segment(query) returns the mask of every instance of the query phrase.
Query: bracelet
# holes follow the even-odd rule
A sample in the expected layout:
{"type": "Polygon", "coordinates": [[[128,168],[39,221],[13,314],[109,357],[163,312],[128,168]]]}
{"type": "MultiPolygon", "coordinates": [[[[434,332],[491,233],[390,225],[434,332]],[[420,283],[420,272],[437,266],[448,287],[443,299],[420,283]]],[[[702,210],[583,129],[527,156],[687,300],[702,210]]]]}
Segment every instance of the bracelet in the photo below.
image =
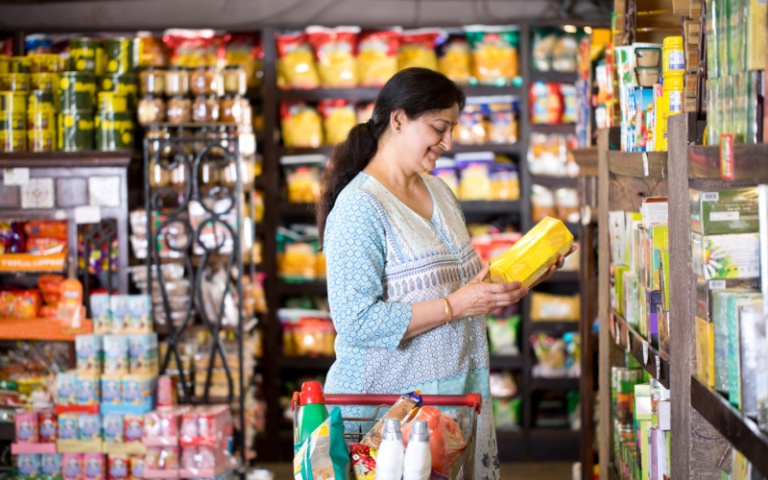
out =
{"type": "Polygon", "coordinates": [[[447,299],[447,297],[443,298],[445,306],[446,316],[446,325],[450,323],[452,315],[451,309],[447,299]]]}

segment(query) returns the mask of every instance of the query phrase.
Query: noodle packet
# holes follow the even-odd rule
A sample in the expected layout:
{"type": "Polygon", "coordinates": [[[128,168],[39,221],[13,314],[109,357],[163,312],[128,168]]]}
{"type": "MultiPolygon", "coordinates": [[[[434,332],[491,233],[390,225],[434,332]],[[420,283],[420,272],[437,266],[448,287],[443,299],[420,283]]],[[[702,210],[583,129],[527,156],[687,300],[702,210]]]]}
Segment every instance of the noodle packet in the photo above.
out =
{"type": "Polygon", "coordinates": [[[400,398],[364,437],[361,444],[378,449],[381,443],[381,432],[383,428],[385,418],[396,418],[402,422],[407,421],[423,404],[423,400],[419,391],[403,394],[400,398]]]}
{"type": "Polygon", "coordinates": [[[518,26],[494,26],[474,25],[464,27],[468,41],[470,45],[474,62],[472,76],[469,82],[484,84],[502,86],[511,84],[518,75],[518,51],[519,37],[518,26]]]}
{"type": "Polygon", "coordinates": [[[357,112],[353,103],[347,100],[339,99],[328,99],[321,101],[318,105],[319,112],[323,118],[323,128],[325,136],[325,143],[330,144],[335,144],[340,143],[346,140],[350,130],[358,124],[357,112]]]}
{"type": "Polygon", "coordinates": [[[423,29],[407,30],[403,32],[400,50],[398,54],[398,68],[401,70],[412,67],[421,67],[433,70],[438,70],[437,59],[435,51],[435,47],[445,35],[441,29],[425,28],[423,29]]]}
{"type": "Polygon", "coordinates": [[[322,124],[320,116],[316,110],[302,101],[293,101],[289,102],[282,102],[280,108],[280,113],[283,142],[286,147],[319,147],[323,141],[322,124]]]}
{"type": "Polygon", "coordinates": [[[302,32],[293,32],[295,33],[276,34],[276,41],[278,56],[278,87],[286,89],[294,88],[303,89],[310,89],[319,87],[319,81],[314,59],[314,54],[306,33],[302,32]]]}
{"type": "Polygon", "coordinates": [[[358,56],[358,76],[360,87],[382,87],[398,70],[398,54],[402,33],[402,28],[397,27],[388,30],[363,32],[359,37],[358,56]]]}
{"type": "Polygon", "coordinates": [[[306,29],[309,43],[314,47],[317,68],[322,86],[326,88],[349,88],[356,87],[358,82],[357,54],[356,47],[360,28],[355,26],[342,26],[334,28],[329,28],[318,26],[311,26],[306,29]]]}
{"type": "Polygon", "coordinates": [[[438,70],[454,82],[465,85],[468,84],[471,74],[471,52],[467,40],[462,36],[451,35],[448,40],[438,47],[438,70]]]}

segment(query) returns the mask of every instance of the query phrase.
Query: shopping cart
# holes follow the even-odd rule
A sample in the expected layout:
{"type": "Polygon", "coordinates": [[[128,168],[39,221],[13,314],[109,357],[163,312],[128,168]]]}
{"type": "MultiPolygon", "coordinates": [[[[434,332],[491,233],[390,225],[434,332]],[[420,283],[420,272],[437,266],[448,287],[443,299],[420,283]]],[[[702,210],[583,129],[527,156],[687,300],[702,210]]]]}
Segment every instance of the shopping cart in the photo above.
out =
{"type": "MultiPolygon", "coordinates": [[[[422,395],[423,404],[427,406],[448,407],[469,407],[471,411],[471,422],[467,428],[462,428],[466,441],[466,447],[462,453],[455,462],[449,473],[449,477],[453,480],[469,480],[473,478],[474,470],[477,423],[478,416],[481,412],[482,396],[478,393],[463,395],[422,395]]],[[[378,420],[380,411],[384,409],[383,414],[402,397],[396,394],[385,395],[367,394],[324,394],[325,406],[361,405],[377,407],[371,417],[352,418],[343,418],[344,421],[359,422],[374,422],[378,420]]],[[[298,422],[298,416],[300,404],[300,392],[294,392],[291,405],[293,417],[293,438],[294,446],[297,442],[298,422]]],[[[361,442],[365,433],[345,433],[344,437],[348,442],[357,443],[361,442]]]]}

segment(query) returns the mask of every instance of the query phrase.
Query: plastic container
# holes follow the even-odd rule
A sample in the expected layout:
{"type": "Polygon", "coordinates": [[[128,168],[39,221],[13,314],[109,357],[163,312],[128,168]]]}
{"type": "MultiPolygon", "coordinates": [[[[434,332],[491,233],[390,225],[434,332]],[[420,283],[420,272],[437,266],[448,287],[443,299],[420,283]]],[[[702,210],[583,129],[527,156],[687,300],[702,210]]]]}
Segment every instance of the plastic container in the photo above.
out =
{"type": "Polygon", "coordinates": [[[667,151],[668,129],[668,120],[669,116],[682,113],[684,83],[683,82],[683,72],[677,73],[667,73],[663,74],[663,108],[660,121],[657,121],[657,136],[661,135],[660,151],[667,151]]]}
{"type": "Polygon", "coordinates": [[[407,447],[404,458],[403,471],[403,480],[428,480],[432,469],[432,461],[430,445],[430,435],[429,426],[427,420],[414,420],[407,447]]]}
{"type": "Polygon", "coordinates": [[[302,442],[311,435],[313,431],[327,419],[328,413],[325,403],[324,396],[320,382],[314,381],[306,382],[302,385],[301,400],[301,404],[298,415],[297,436],[297,444],[302,442]]]}
{"type": "Polygon", "coordinates": [[[662,55],[662,68],[664,74],[675,72],[682,73],[685,71],[685,59],[682,36],[671,36],[665,38],[663,42],[662,55]]]}
{"type": "Polygon", "coordinates": [[[635,49],[636,63],[638,67],[658,67],[662,51],[662,49],[655,47],[639,47],[635,49]]]}
{"type": "Polygon", "coordinates": [[[636,75],[638,84],[645,87],[651,87],[659,82],[661,74],[661,69],[658,67],[636,67],[635,70],[636,75]]]}
{"type": "Polygon", "coordinates": [[[399,480],[403,477],[404,455],[400,425],[400,420],[397,418],[385,418],[382,433],[382,441],[378,452],[377,459],[376,480],[399,480]]]}

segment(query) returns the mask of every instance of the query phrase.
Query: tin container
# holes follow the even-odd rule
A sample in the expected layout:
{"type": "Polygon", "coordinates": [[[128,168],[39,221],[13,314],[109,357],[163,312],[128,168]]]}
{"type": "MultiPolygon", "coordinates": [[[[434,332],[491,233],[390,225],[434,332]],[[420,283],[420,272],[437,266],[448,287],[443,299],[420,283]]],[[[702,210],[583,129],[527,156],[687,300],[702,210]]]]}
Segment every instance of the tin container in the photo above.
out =
{"type": "Polygon", "coordinates": [[[48,130],[31,130],[27,131],[27,135],[28,151],[33,152],[45,152],[56,151],[56,133],[55,128],[48,130]]]}
{"type": "Polygon", "coordinates": [[[9,73],[24,73],[28,74],[31,73],[31,59],[26,56],[14,56],[10,58],[9,69],[9,73]]]}
{"type": "Polygon", "coordinates": [[[62,453],[62,480],[83,480],[83,453],[62,453]]]}
{"type": "Polygon", "coordinates": [[[102,112],[123,113],[127,112],[127,96],[111,92],[103,91],[98,93],[97,97],[98,101],[98,110],[102,112]]]}
{"type": "Polygon", "coordinates": [[[25,130],[26,124],[26,116],[24,113],[10,112],[6,112],[0,111],[0,130],[7,131],[21,131],[25,130]]]}
{"type": "Polygon", "coordinates": [[[96,53],[94,74],[98,76],[106,74],[105,58],[104,43],[100,41],[96,45],[96,53]]]}
{"type": "Polygon", "coordinates": [[[30,91],[30,75],[26,73],[7,73],[3,74],[0,74],[0,90],[4,91],[25,92],[30,91]]]}
{"type": "Polygon", "coordinates": [[[54,101],[54,94],[50,92],[32,90],[26,99],[26,111],[37,110],[46,110],[55,111],[56,109],[54,101]]]}
{"type": "Polygon", "coordinates": [[[685,59],[682,36],[669,36],[663,39],[662,56],[662,64],[663,74],[672,73],[683,73],[685,70],[685,59]]]}
{"type": "Polygon", "coordinates": [[[106,476],[106,455],[102,453],[83,453],[83,472],[84,480],[105,480],[106,476]]]}
{"type": "Polygon", "coordinates": [[[124,150],[133,148],[134,123],[132,113],[97,112],[95,119],[96,136],[95,138],[97,150],[108,151],[124,150]]]}
{"type": "Polygon", "coordinates": [[[55,93],[59,83],[59,75],[56,73],[34,73],[30,75],[30,90],[34,91],[39,90],[52,93],[55,93]]]}
{"type": "Polygon", "coordinates": [[[142,64],[143,42],[141,37],[135,37],[131,39],[131,46],[130,69],[131,72],[136,72],[142,64]]]}
{"type": "Polygon", "coordinates": [[[133,109],[136,107],[138,94],[138,82],[136,75],[132,74],[124,74],[122,75],[106,75],[99,77],[98,86],[100,92],[113,92],[127,97],[128,101],[128,108],[133,109]]]}
{"type": "Polygon", "coordinates": [[[65,72],[60,75],[59,88],[59,106],[60,110],[93,110],[96,90],[95,78],[93,74],[81,72],[65,72]]]}
{"type": "Polygon", "coordinates": [[[26,126],[27,130],[51,130],[55,131],[57,121],[55,112],[48,110],[31,110],[27,112],[27,119],[26,126]]]}
{"type": "Polygon", "coordinates": [[[57,439],[58,424],[56,412],[52,409],[44,409],[38,411],[39,439],[40,443],[55,443],[57,439]]]}
{"type": "Polygon", "coordinates": [[[58,121],[58,140],[57,145],[59,150],[66,151],[73,151],[94,150],[94,117],[92,111],[72,110],[59,112],[58,121]]]}
{"type": "Polygon", "coordinates": [[[62,72],[60,59],[59,55],[55,54],[29,54],[30,62],[30,74],[53,73],[57,73],[62,72]]]}
{"type": "Polygon", "coordinates": [[[97,56],[97,47],[101,42],[91,38],[82,37],[80,38],[74,38],[69,41],[70,63],[69,71],[78,72],[87,72],[92,74],[96,72],[97,56]]]}
{"type": "Polygon", "coordinates": [[[131,39],[124,37],[106,39],[104,43],[105,57],[105,74],[124,74],[132,72],[132,53],[133,47],[131,39]]]}
{"type": "Polygon", "coordinates": [[[19,152],[26,151],[26,141],[27,139],[25,130],[0,130],[0,152],[19,152]]]}

